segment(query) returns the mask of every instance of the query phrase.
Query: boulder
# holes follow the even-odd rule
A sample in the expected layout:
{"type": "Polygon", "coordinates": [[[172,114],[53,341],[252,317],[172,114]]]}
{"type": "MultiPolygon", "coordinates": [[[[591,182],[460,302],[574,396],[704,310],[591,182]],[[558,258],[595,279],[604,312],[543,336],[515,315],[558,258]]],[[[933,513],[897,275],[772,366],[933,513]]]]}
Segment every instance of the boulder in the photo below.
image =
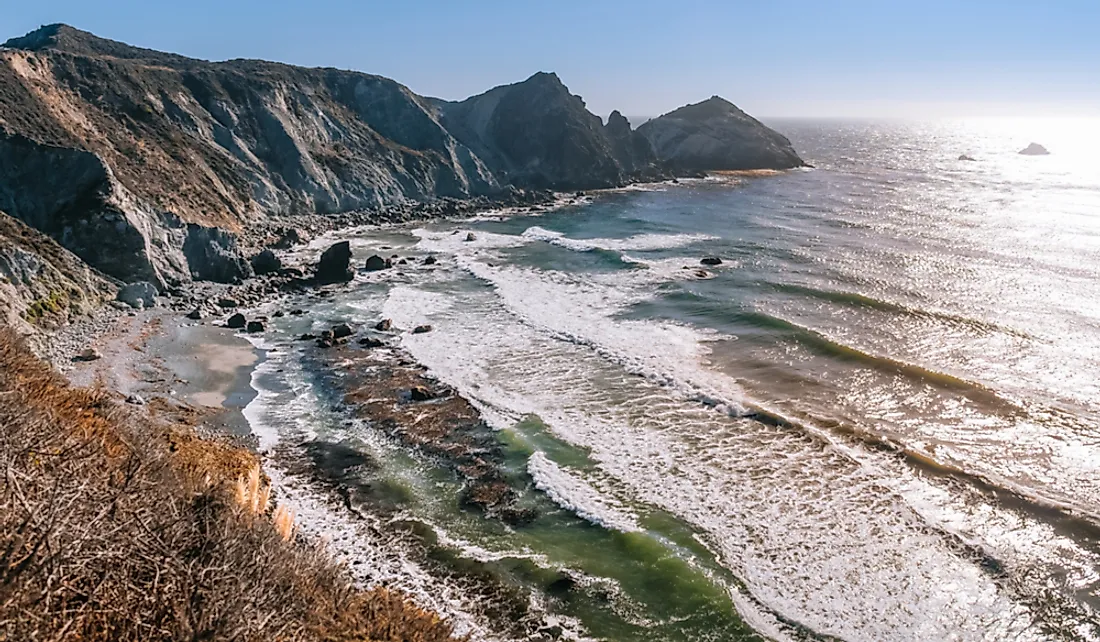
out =
{"type": "Polygon", "coordinates": [[[239,303],[235,298],[222,297],[217,301],[217,305],[222,308],[234,308],[238,307],[239,303]]]}
{"type": "Polygon", "coordinates": [[[433,265],[437,263],[437,259],[433,256],[428,256],[422,261],[423,265],[433,265]]]}
{"type": "Polygon", "coordinates": [[[467,242],[471,242],[476,240],[476,235],[472,232],[468,232],[465,238],[466,243],[467,242]]]}
{"type": "Polygon", "coordinates": [[[236,313],[229,318],[226,323],[227,327],[233,329],[240,329],[245,328],[247,323],[244,315],[240,313],[236,313]]]}
{"type": "Polygon", "coordinates": [[[94,361],[102,358],[102,354],[94,347],[89,347],[80,352],[76,359],[80,361],[94,361]]]}
{"type": "Polygon", "coordinates": [[[431,325],[423,324],[425,325],[420,325],[415,327],[412,331],[413,334],[418,334],[429,333],[433,329],[431,325]]]}
{"type": "Polygon", "coordinates": [[[316,268],[316,281],[321,284],[332,284],[350,282],[354,277],[354,273],[351,267],[352,252],[348,241],[342,241],[331,246],[322,254],[316,268]]]}
{"type": "Polygon", "coordinates": [[[342,323],[332,327],[333,338],[338,339],[352,336],[354,334],[354,330],[348,323],[342,323]]]}
{"type": "Polygon", "coordinates": [[[382,347],[386,344],[382,340],[372,337],[366,337],[358,340],[358,344],[366,348],[375,348],[382,347]]]}
{"type": "Polygon", "coordinates": [[[365,267],[366,271],[377,271],[385,269],[389,266],[389,262],[378,255],[372,255],[366,260],[365,267]]]}
{"type": "Polygon", "coordinates": [[[410,399],[417,402],[428,401],[434,398],[434,395],[426,388],[422,386],[415,386],[410,391],[410,399]]]}
{"type": "Polygon", "coordinates": [[[281,310],[279,310],[274,312],[272,316],[275,318],[281,318],[285,316],[285,313],[281,310]]]}
{"type": "Polygon", "coordinates": [[[375,330],[385,332],[391,331],[392,327],[392,321],[389,319],[384,319],[375,324],[375,330]]]}
{"type": "Polygon", "coordinates": [[[116,298],[134,309],[139,309],[155,307],[156,301],[157,289],[152,283],[146,282],[139,282],[129,284],[120,288],[116,298]]]}
{"type": "Polygon", "coordinates": [[[299,228],[280,228],[277,232],[277,239],[272,246],[276,249],[289,249],[296,245],[301,245],[307,243],[310,239],[309,233],[299,228]]]}
{"type": "Polygon", "coordinates": [[[251,258],[251,265],[256,275],[266,275],[280,272],[283,268],[281,259],[270,249],[265,249],[251,258]]]}
{"type": "Polygon", "coordinates": [[[247,323],[246,331],[249,333],[261,333],[265,331],[265,326],[263,322],[259,320],[252,320],[247,323]]]}
{"type": "Polygon", "coordinates": [[[960,161],[975,161],[977,160],[973,157],[965,154],[963,154],[958,157],[959,162],[960,161]]]}
{"type": "Polygon", "coordinates": [[[317,336],[313,334],[309,333],[303,333],[299,338],[300,342],[301,341],[313,340],[317,338],[317,336]]]}
{"type": "Polygon", "coordinates": [[[202,308],[196,308],[187,315],[187,319],[196,320],[201,320],[206,316],[202,308]]]}
{"type": "Polygon", "coordinates": [[[216,227],[207,227],[195,224],[187,224],[187,234],[183,246],[183,252],[193,279],[223,283],[238,283],[254,275],[251,265],[241,254],[237,246],[237,237],[232,233],[216,227]]]}
{"type": "Polygon", "coordinates": [[[301,316],[307,313],[306,312],[306,311],[302,309],[294,309],[289,313],[293,316],[301,316]]]}
{"type": "Polygon", "coordinates": [[[713,266],[721,265],[723,262],[721,258],[715,257],[706,257],[701,259],[700,263],[704,265],[713,266]]]}
{"type": "Polygon", "coordinates": [[[1038,156],[1043,155],[1049,155],[1050,153],[1045,147],[1039,144],[1032,142],[1025,148],[1017,152],[1022,155],[1038,156]]]}

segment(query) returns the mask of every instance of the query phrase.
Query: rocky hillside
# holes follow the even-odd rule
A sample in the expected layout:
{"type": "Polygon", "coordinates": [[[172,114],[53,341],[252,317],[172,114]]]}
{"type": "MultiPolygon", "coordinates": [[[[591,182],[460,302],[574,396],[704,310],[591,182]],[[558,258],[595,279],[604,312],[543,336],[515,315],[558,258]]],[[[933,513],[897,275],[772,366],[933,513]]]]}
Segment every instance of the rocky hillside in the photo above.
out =
{"type": "Polygon", "coordinates": [[[59,24],[8,41],[0,50],[0,209],[42,232],[99,271],[124,282],[148,281],[165,291],[195,279],[229,281],[251,276],[236,236],[276,216],[337,213],[454,199],[517,198],[516,188],[568,190],[612,187],[670,176],[670,171],[795,166],[801,164],[786,140],[737,110],[710,116],[712,101],[676,111],[635,131],[617,111],[604,123],[552,73],[543,73],[456,103],[421,97],[395,81],[364,73],[245,60],[210,62],[128,46],[59,24]]]}
{"type": "Polygon", "coordinates": [[[658,157],[678,171],[719,171],[724,170],[787,169],[805,166],[787,138],[764,125],[721,97],[715,96],[705,101],[683,107],[643,124],[637,131],[651,143],[658,157]]]}
{"type": "Polygon", "coordinates": [[[569,91],[555,73],[539,72],[522,82],[498,87],[460,102],[436,101],[444,125],[458,140],[471,149],[493,169],[500,181],[523,187],[567,189],[583,189],[613,187],[660,174],[653,150],[618,112],[614,112],[606,127],[599,117],[588,111],[583,100],[569,91]]]}
{"type": "Polygon", "coordinates": [[[89,312],[106,300],[113,298],[116,289],[112,283],[48,237],[8,215],[0,211],[0,312],[0,324],[23,331],[38,327],[52,327],[62,325],[83,314],[89,312]]]}

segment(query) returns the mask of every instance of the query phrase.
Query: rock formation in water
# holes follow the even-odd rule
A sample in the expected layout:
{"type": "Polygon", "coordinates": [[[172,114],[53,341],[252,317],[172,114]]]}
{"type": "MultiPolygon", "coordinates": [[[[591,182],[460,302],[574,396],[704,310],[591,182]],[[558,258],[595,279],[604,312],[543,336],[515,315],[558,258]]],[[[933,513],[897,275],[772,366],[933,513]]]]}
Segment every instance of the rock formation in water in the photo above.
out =
{"type": "Polygon", "coordinates": [[[670,171],[790,167],[802,164],[785,139],[723,101],[686,107],[636,130],[616,111],[604,123],[552,73],[543,73],[456,103],[421,97],[395,81],[364,73],[245,60],[210,62],[125,45],[57,24],[8,41],[0,50],[0,209],[47,235],[95,269],[123,282],[150,282],[164,292],[194,279],[233,282],[253,274],[236,235],[270,216],[338,213],[414,202],[454,204],[454,199],[517,194],[516,188],[591,189],[671,176],[670,171]]]}
{"type": "Polygon", "coordinates": [[[1032,142],[1025,148],[1017,152],[1022,155],[1040,156],[1041,155],[1049,155],[1050,153],[1045,147],[1036,143],[1032,142]]]}
{"type": "Polygon", "coordinates": [[[723,170],[786,169],[801,167],[805,164],[785,137],[764,125],[724,99],[715,96],[703,102],[683,107],[641,125],[637,131],[648,139],[659,158],[675,169],[683,171],[719,171],[723,170]]]}

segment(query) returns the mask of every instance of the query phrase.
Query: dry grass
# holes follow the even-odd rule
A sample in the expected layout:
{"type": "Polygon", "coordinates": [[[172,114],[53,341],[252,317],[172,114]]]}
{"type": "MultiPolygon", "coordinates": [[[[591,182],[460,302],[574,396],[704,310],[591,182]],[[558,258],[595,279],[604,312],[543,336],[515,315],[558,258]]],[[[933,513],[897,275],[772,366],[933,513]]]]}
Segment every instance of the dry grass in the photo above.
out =
{"type": "Polygon", "coordinates": [[[269,514],[270,491],[252,454],[193,436],[184,429],[161,426],[112,399],[104,390],[72,388],[35,358],[7,331],[0,332],[0,640],[114,641],[181,640],[315,641],[432,641],[453,639],[450,627],[399,594],[382,589],[361,592],[321,550],[294,540],[293,514],[282,505],[269,514]]]}

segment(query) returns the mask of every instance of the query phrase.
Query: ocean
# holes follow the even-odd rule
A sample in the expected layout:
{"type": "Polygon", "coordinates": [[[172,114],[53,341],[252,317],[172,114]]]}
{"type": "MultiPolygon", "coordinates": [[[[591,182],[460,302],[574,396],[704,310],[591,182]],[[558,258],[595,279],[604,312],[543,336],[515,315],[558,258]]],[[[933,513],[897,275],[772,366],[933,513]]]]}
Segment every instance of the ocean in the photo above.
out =
{"type": "Polygon", "coordinates": [[[337,239],[351,238],[357,264],[376,253],[407,258],[410,265],[359,276],[331,297],[277,305],[308,307],[309,315],[274,319],[260,346],[274,349],[252,377],[258,396],[245,411],[267,454],[280,499],[296,509],[301,530],[323,537],[362,580],[406,590],[475,639],[740,640],[1100,640],[1100,163],[1100,121],[996,121],[890,122],[781,120],[767,123],[785,134],[813,168],[791,172],[733,174],[594,193],[544,212],[487,212],[473,219],[341,232],[295,252],[304,263],[337,239]],[[460,502],[461,483],[446,467],[351,413],[331,382],[340,365],[322,368],[296,336],[344,321],[368,328],[384,317],[403,329],[431,323],[431,333],[400,333],[395,343],[478,408],[505,456],[504,467],[538,517],[520,525],[487,518],[460,502]],[[339,446],[367,463],[339,470],[374,499],[334,500],[302,463],[319,443],[339,446]],[[1034,140],[1052,153],[1035,158],[1015,153],[1034,140]]]}

